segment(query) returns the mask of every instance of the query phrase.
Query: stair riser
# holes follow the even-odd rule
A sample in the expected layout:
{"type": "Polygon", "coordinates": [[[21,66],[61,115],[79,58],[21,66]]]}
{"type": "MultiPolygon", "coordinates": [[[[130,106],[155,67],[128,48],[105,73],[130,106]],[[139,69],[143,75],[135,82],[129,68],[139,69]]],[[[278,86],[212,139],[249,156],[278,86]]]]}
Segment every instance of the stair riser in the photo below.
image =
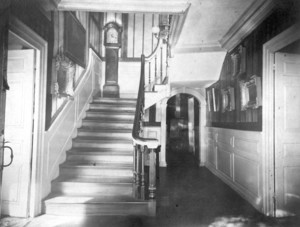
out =
{"type": "Polygon", "coordinates": [[[88,121],[84,121],[83,119],[82,126],[85,127],[93,129],[94,128],[99,130],[100,129],[129,129],[129,130],[133,128],[133,123],[114,123],[100,122],[94,121],[96,122],[88,121]]]}
{"type": "Polygon", "coordinates": [[[69,161],[80,161],[95,162],[100,163],[98,162],[109,163],[126,163],[130,164],[134,161],[133,160],[132,156],[110,155],[94,155],[76,154],[68,154],[67,159],[69,161]]]}
{"type": "Polygon", "coordinates": [[[116,144],[110,143],[102,143],[84,142],[74,142],[73,145],[74,148],[91,148],[108,149],[117,149],[128,150],[133,149],[132,146],[133,148],[132,144],[128,143],[121,144],[115,143],[116,144]]]}
{"type": "Polygon", "coordinates": [[[45,213],[51,215],[63,215],[89,216],[112,215],[149,215],[150,212],[147,204],[129,203],[106,203],[102,204],[46,204],[45,209],[45,213]]]}
{"type": "Polygon", "coordinates": [[[94,98],[93,101],[93,103],[99,103],[104,104],[102,103],[115,104],[132,104],[132,105],[136,104],[136,100],[134,99],[108,99],[98,98],[94,98]]]}
{"type": "Polygon", "coordinates": [[[125,139],[132,140],[132,136],[131,132],[129,133],[121,133],[115,132],[117,133],[104,132],[100,132],[94,131],[96,132],[88,131],[79,130],[78,132],[78,136],[83,137],[97,137],[105,139],[116,138],[121,139],[125,139]]]}
{"type": "Polygon", "coordinates": [[[85,176],[90,176],[109,177],[132,177],[133,175],[133,173],[131,169],[101,169],[89,167],[81,167],[77,168],[71,167],[61,167],[60,172],[61,175],[66,176],[72,176],[76,177],[85,176]]]}
{"type": "Polygon", "coordinates": [[[108,196],[117,195],[115,196],[122,195],[128,196],[132,195],[132,184],[106,184],[94,183],[62,182],[54,182],[52,185],[52,192],[57,193],[62,193],[69,196],[78,195],[83,196],[81,195],[100,196],[106,195],[108,196]]]}
{"type": "Polygon", "coordinates": [[[102,118],[106,119],[115,120],[132,120],[132,121],[134,120],[134,116],[133,114],[129,115],[125,114],[127,115],[121,114],[123,113],[117,114],[112,113],[108,112],[106,113],[100,112],[87,112],[86,115],[87,117],[96,118],[102,119],[102,118]]]}
{"type": "Polygon", "coordinates": [[[110,111],[108,112],[115,111],[119,112],[134,113],[135,111],[136,106],[119,105],[113,105],[101,104],[103,105],[97,104],[90,104],[90,109],[93,110],[97,110],[110,111]]]}

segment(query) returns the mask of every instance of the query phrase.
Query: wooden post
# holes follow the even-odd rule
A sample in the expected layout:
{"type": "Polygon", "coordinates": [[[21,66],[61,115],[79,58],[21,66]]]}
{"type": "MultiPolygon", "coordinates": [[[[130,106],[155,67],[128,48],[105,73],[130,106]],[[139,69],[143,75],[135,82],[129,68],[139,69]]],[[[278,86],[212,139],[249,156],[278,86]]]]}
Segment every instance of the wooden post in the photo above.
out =
{"type": "Polygon", "coordinates": [[[155,83],[154,84],[158,83],[157,82],[157,53],[155,56],[155,83]]]}
{"type": "Polygon", "coordinates": [[[138,196],[137,191],[137,146],[139,146],[135,144],[133,147],[134,151],[133,149],[133,197],[137,198],[137,194],[138,196]]]}
{"type": "Polygon", "coordinates": [[[151,88],[151,62],[149,62],[149,79],[148,77],[149,81],[148,80],[149,83],[149,91],[153,90],[151,88]]]}
{"type": "Polygon", "coordinates": [[[137,193],[137,198],[140,198],[140,188],[141,184],[140,186],[141,180],[140,182],[141,176],[141,151],[140,153],[141,146],[139,145],[137,145],[137,166],[136,164],[137,170],[137,176],[136,180],[137,182],[136,181],[137,193]]]}
{"type": "Polygon", "coordinates": [[[161,49],[159,50],[161,50],[160,63],[160,84],[162,84],[163,78],[163,48],[161,45],[161,49]]]}
{"type": "Polygon", "coordinates": [[[144,165],[145,167],[144,163],[144,159],[145,155],[144,155],[147,150],[147,147],[145,146],[143,146],[141,150],[141,199],[144,200],[145,200],[145,176],[144,165]]]}
{"type": "Polygon", "coordinates": [[[149,149],[149,199],[155,199],[156,195],[156,159],[155,154],[156,156],[155,149],[149,149]]]}

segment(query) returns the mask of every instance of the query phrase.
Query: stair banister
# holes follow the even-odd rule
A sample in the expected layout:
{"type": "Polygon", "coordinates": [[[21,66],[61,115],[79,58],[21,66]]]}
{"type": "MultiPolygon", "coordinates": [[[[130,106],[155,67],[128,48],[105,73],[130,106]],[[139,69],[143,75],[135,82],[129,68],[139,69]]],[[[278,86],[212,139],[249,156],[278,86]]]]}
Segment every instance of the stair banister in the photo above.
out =
{"type": "MultiPolygon", "coordinates": [[[[134,167],[133,171],[134,175],[134,181],[135,187],[134,194],[137,198],[142,199],[148,198],[153,199],[155,198],[156,184],[156,160],[157,159],[153,158],[158,150],[160,144],[157,139],[145,138],[141,136],[142,133],[144,109],[144,104],[145,82],[145,57],[143,54],[141,57],[141,70],[140,79],[136,109],[132,134],[134,150],[134,167]],[[149,177],[148,181],[149,183],[148,188],[149,194],[145,195],[146,192],[145,187],[144,159],[144,158],[146,152],[149,153],[150,158],[149,163],[149,177]]],[[[151,54],[148,59],[151,59],[156,54],[151,54]]]]}

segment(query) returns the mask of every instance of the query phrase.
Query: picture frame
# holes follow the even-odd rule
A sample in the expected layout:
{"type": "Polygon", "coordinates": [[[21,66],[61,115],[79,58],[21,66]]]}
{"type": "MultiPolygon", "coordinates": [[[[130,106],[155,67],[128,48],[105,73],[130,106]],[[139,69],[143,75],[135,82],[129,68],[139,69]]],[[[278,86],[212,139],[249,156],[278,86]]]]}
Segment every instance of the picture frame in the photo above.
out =
{"type": "Polygon", "coordinates": [[[247,81],[241,81],[240,83],[241,97],[241,110],[243,111],[249,109],[256,109],[260,106],[262,105],[262,97],[261,82],[261,78],[255,75],[254,75],[247,81]]]}
{"type": "Polygon", "coordinates": [[[64,17],[64,53],[70,60],[84,68],[85,68],[86,64],[86,31],[85,29],[80,22],[73,13],[69,12],[65,12],[64,17]]]}
{"type": "Polygon", "coordinates": [[[225,89],[223,89],[221,90],[222,104],[222,111],[223,113],[227,111],[231,111],[235,109],[235,104],[234,89],[233,87],[229,87],[225,89]]]}
{"type": "Polygon", "coordinates": [[[217,88],[212,88],[212,102],[213,110],[214,112],[218,112],[220,109],[220,98],[219,100],[220,94],[220,90],[217,88]]]}

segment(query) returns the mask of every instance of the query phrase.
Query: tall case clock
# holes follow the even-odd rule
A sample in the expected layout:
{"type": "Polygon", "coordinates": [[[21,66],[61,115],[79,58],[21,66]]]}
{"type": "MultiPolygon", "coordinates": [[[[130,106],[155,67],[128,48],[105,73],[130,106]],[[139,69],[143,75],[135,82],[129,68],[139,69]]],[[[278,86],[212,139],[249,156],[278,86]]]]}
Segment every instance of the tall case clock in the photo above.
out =
{"type": "Polygon", "coordinates": [[[106,24],[104,28],[104,35],[105,57],[106,61],[105,76],[105,84],[103,90],[103,96],[106,97],[119,97],[118,73],[119,51],[119,50],[121,46],[121,41],[122,29],[118,24],[114,22],[109,22],[111,23],[106,24]]]}

